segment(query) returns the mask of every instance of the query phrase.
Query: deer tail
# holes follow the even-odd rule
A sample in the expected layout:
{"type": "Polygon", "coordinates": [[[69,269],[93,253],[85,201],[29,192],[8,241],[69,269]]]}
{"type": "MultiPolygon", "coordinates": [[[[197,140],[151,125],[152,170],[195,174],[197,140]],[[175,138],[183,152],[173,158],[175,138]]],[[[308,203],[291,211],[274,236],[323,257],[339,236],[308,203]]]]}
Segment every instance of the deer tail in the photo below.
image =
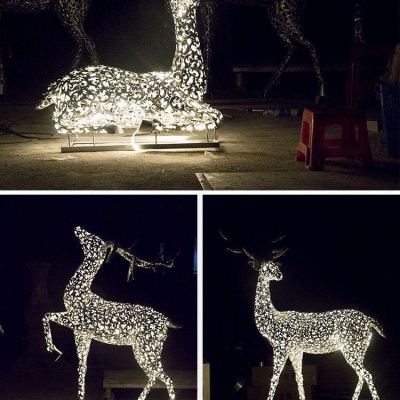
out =
{"type": "Polygon", "coordinates": [[[179,325],[174,323],[170,320],[167,321],[167,326],[168,328],[177,329],[181,329],[182,327],[182,325],[179,325]]]}
{"type": "Polygon", "coordinates": [[[57,80],[48,87],[46,94],[45,92],[44,97],[38,105],[37,103],[36,109],[41,110],[48,107],[53,104],[54,104],[55,99],[57,96],[60,80],[57,80]]]}
{"type": "Polygon", "coordinates": [[[370,326],[374,329],[375,329],[377,333],[381,336],[385,338],[386,337],[383,331],[383,329],[379,322],[372,318],[370,320],[370,326]]]}
{"type": "Polygon", "coordinates": [[[37,104],[36,108],[37,110],[41,110],[46,108],[53,104],[53,100],[50,96],[46,96],[39,104],[37,104]]]}

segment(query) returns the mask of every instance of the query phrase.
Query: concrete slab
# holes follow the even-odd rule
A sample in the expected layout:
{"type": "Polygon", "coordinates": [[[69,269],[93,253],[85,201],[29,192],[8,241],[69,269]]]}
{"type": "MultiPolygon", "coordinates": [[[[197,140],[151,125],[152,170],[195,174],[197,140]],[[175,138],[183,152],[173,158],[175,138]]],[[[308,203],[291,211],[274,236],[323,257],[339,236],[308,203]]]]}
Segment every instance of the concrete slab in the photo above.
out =
{"type": "MultiPolygon", "coordinates": [[[[307,171],[293,173],[277,172],[217,173],[195,174],[204,190],[369,190],[373,179],[360,176],[353,176],[342,173],[315,171],[311,172],[307,171]]],[[[396,183],[376,180],[374,186],[378,190],[394,190],[399,189],[399,185],[396,183]]]]}

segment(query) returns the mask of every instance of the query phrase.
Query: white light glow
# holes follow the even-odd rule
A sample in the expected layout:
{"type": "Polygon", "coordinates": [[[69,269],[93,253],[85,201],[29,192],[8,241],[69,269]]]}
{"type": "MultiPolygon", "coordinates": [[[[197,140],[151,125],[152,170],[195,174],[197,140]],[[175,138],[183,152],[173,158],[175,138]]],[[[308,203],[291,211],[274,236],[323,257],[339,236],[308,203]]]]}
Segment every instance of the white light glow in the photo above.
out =
{"type": "MultiPolygon", "coordinates": [[[[273,400],[281,373],[288,359],[291,361],[294,369],[300,400],[305,400],[305,396],[303,384],[302,361],[304,353],[319,354],[329,353],[340,350],[343,354],[345,359],[358,375],[358,382],[352,400],[358,400],[364,381],[367,385],[374,400],[380,400],[370,374],[364,366],[364,357],[370,343],[373,329],[384,338],[383,329],[377,321],[356,310],[347,309],[316,313],[306,313],[294,311],[277,311],[271,301],[270,282],[282,280],[283,276],[280,270],[280,264],[277,260],[285,254],[288,249],[272,249],[270,259],[266,261],[260,261],[244,248],[236,248],[226,247],[230,252],[248,257],[248,264],[259,273],[256,292],[254,313],[256,325],[261,335],[267,339],[273,348],[273,373],[267,400],[273,400]]],[[[271,242],[275,245],[285,239],[285,235],[271,242]]],[[[229,243],[229,238],[220,231],[221,236],[225,242],[229,243]]]]}
{"type": "Polygon", "coordinates": [[[302,365],[303,353],[319,354],[328,353],[340,350],[348,363],[355,371],[359,379],[352,400],[358,400],[364,381],[365,381],[374,400],[380,400],[370,375],[364,365],[364,357],[372,336],[372,329],[376,330],[380,335],[384,336],[382,328],[377,321],[356,310],[351,309],[317,313],[305,313],[293,311],[277,311],[271,301],[270,288],[270,281],[280,281],[283,277],[279,267],[279,263],[274,261],[267,261],[260,264],[259,271],[255,303],[255,319],[258,330],[270,343],[273,348],[273,374],[270,385],[268,400],[272,400],[283,368],[289,358],[293,366],[298,386],[300,400],[305,400],[303,384],[302,365]]]}
{"type": "Polygon", "coordinates": [[[204,66],[196,24],[196,9],[200,0],[169,0],[175,24],[176,49],[171,69],[165,72],[136,73],[106,66],[92,66],[74,71],[51,85],[44,100],[37,108],[41,109],[54,104],[55,108],[53,116],[57,132],[62,134],[81,133],[91,130],[97,130],[110,125],[139,129],[143,120],[152,122],[154,132],[175,129],[191,131],[217,128],[222,121],[222,113],[203,102],[206,86],[204,66]]]}
{"type": "Polygon", "coordinates": [[[87,358],[92,340],[96,340],[107,344],[131,346],[135,357],[139,365],[148,377],[148,381],[140,395],[138,400],[144,400],[158,378],[166,384],[170,400],[174,400],[175,396],[173,382],[164,371],[161,360],[162,349],[167,336],[168,328],[179,328],[162,314],[149,307],[108,301],[90,291],[92,283],[101,266],[108,261],[111,254],[115,252],[130,262],[129,276],[133,276],[134,268],[153,268],[159,266],[170,267],[174,264],[153,263],[138,258],[127,251],[105,241],[77,226],[75,233],[79,240],[84,254],[84,259],[64,290],[64,302],[66,311],[46,314],[43,319],[47,350],[51,352],[58,352],[59,358],[63,354],[53,343],[50,327],[50,321],[72,329],[74,333],[79,363],[78,368],[79,377],[78,382],[78,399],[83,400],[85,395],[85,379],[87,367],[87,358]]]}

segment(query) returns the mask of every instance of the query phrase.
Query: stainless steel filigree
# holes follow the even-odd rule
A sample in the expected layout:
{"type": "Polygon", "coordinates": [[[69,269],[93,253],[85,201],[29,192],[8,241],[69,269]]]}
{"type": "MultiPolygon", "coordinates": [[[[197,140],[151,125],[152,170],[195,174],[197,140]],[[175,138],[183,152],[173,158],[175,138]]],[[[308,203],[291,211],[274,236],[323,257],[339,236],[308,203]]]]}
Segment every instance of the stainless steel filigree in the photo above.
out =
{"type": "Polygon", "coordinates": [[[300,400],[306,400],[303,386],[302,359],[304,353],[319,354],[341,351],[345,359],[358,375],[358,382],[352,400],[358,400],[364,382],[366,383],[374,400],[379,400],[379,396],[373,383],[372,376],[364,366],[364,357],[370,343],[373,329],[384,338],[383,329],[376,320],[356,310],[348,309],[314,313],[308,313],[293,311],[277,311],[271,301],[270,282],[282,280],[283,276],[280,270],[280,264],[278,260],[287,250],[272,250],[270,259],[266,261],[258,260],[245,249],[229,249],[232,253],[245,255],[249,260],[249,264],[259,273],[256,292],[254,312],[256,325],[259,331],[269,342],[273,349],[273,374],[267,400],[273,400],[280,375],[288,359],[290,360],[294,368],[300,400]]]}
{"type": "Polygon", "coordinates": [[[171,69],[165,72],[136,73],[106,66],[93,66],[74,71],[50,86],[45,98],[37,108],[41,109],[54,104],[55,108],[53,116],[58,133],[82,133],[91,130],[97,130],[109,125],[114,125],[139,129],[143,120],[151,121],[156,131],[178,129],[196,131],[215,128],[222,122],[222,113],[203,102],[206,85],[204,66],[196,25],[196,9],[200,0],[169,0],[175,24],[176,49],[171,69]]]}
{"type": "Polygon", "coordinates": [[[164,371],[161,360],[161,354],[164,343],[167,337],[168,328],[180,328],[170,321],[167,317],[151,308],[139,305],[108,301],[97,295],[91,291],[92,282],[102,265],[109,260],[110,254],[114,252],[122,256],[132,264],[131,268],[147,268],[163,266],[171,267],[174,263],[152,263],[135,257],[128,251],[115,246],[112,242],[105,242],[99,237],[86,231],[80,227],[76,227],[75,234],[80,241],[84,256],[83,261],[65,288],[64,301],[66,311],[46,314],[43,319],[45,336],[48,351],[58,353],[59,357],[63,354],[53,343],[50,326],[50,322],[54,322],[68,328],[73,329],[79,362],[78,369],[79,374],[78,385],[78,399],[83,400],[85,393],[85,380],[87,365],[87,358],[92,340],[115,345],[127,345],[132,347],[135,358],[148,377],[148,381],[138,399],[144,400],[157,379],[159,379],[166,384],[170,400],[175,398],[173,382],[164,371]]]}

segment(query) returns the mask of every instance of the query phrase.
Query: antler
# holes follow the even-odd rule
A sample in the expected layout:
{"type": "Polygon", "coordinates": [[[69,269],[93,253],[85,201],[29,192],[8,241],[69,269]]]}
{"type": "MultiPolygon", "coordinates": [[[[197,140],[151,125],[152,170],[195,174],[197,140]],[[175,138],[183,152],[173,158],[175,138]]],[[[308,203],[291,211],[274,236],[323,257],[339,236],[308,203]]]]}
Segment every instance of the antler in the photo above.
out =
{"type": "MultiPolygon", "coordinates": [[[[227,250],[235,254],[243,255],[249,258],[248,264],[254,269],[257,270],[259,269],[256,266],[256,258],[244,248],[236,248],[226,247],[227,250]]],[[[225,242],[229,243],[229,238],[220,231],[219,232],[221,236],[225,242]]]]}
{"type": "Polygon", "coordinates": [[[134,268],[141,268],[150,269],[150,268],[154,270],[159,267],[172,268],[174,267],[177,255],[166,263],[162,262],[157,262],[149,261],[139,258],[129,251],[118,246],[111,242],[107,242],[107,246],[109,250],[109,253],[106,259],[108,261],[112,253],[116,253],[129,262],[129,268],[128,272],[127,281],[134,278],[134,268]]]}
{"type": "MultiPolygon", "coordinates": [[[[250,253],[244,248],[236,248],[226,247],[227,250],[235,254],[244,255],[249,258],[248,264],[254,269],[258,271],[259,269],[259,264],[254,256],[250,253]]],[[[289,249],[287,247],[282,249],[272,249],[271,254],[272,260],[276,260],[282,257],[289,249]]],[[[283,235],[271,241],[273,244],[277,244],[286,238],[286,235],[283,235]]],[[[225,242],[229,243],[229,239],[220,229],[219,233],[225,242]]]]}
{"type": "MultiPolygon", "coordinates": [[[[272,249],[271,254],[272,252],[272,259],[275,260],[276,260],[282,257],[289,249],[288,248],[285,248],[281,249],[272,249]]],[[[287,235],[283,235],[271,241],[273,242],[271,243],[275,244],[280,242],[285,239],[287,235]]]]}

